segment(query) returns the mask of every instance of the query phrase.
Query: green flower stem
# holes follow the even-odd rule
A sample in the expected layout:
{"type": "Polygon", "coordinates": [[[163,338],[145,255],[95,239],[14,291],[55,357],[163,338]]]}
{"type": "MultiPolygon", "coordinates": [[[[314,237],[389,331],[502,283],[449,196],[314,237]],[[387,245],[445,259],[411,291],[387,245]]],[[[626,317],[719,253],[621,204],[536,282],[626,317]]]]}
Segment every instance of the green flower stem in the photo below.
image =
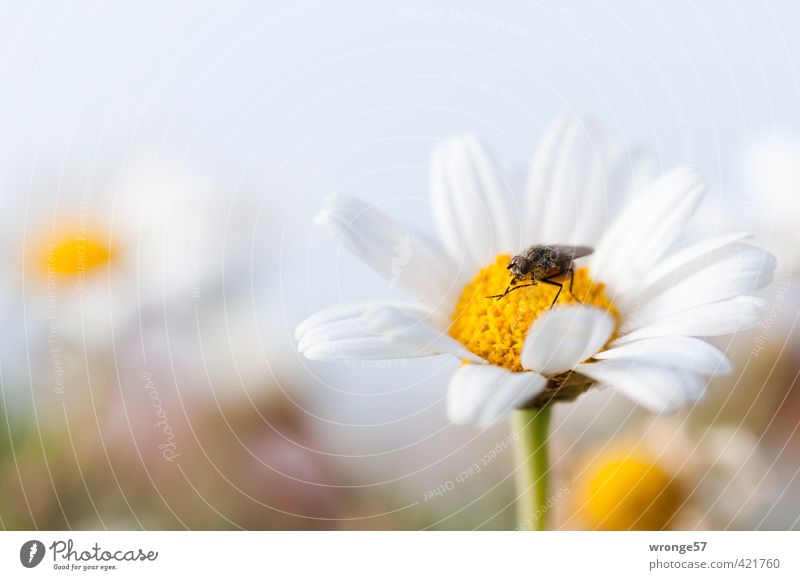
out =
{"type": "Polygon", "coordinates": [[[515,448],[516,452],[517,468],[516,472],[518,525],[521,530],[545,530],[548,512],[548,488],[549,466],[547,443],[551,413],[551,404],[540,408],[523,409],[515,411],[512,419],[514,432],[519,436],[515,448]]]}

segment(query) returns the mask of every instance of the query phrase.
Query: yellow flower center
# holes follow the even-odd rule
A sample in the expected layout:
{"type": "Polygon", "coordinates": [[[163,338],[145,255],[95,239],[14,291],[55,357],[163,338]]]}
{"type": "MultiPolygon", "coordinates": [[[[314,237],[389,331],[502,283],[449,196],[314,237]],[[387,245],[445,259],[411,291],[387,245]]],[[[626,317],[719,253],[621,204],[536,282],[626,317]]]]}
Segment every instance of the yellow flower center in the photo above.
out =
{"type": "MultiPolygon", "coordinates": [[[[511,278],[507,268],[511,256],[502,253],[496,258],[495,262],[482,269],[474,279],[464,288],[453,314],[449,334],[462,343],[472,352],[490,363],[514,371],[523,371],[520,359],[522,347],[526,334],[532,323],[543,313],[549,310],[559,289],[555,286],[542,283],[516,290],[499,299],[486,297],[504,293],[511,278]]],[[[575,271],[572,294],[569,290],[569,278],[556,279],[564,286],[555,306],[580,302],[605,309],[617,316],[617,311],[605,294],[603,284],[592,282],[586,267],[575,271]]]]}
{"type": "Polygon", "coordinates": [[[75,276],[98,268],[111,261],[111,250],[105,245],[88,239],[70,238],[59,243],[51,244],[48,248],[46,259],[46,271],[58,274],[75,276]]]}
{"type": "Polygon", "coordinates": [[[666,470],[656,463],[642,457],[616,456],[598,461],[589,471],[579,501],[581,514],[589,528],[604,530],[666,530],[684,499],[679,486],[666,470]]]}

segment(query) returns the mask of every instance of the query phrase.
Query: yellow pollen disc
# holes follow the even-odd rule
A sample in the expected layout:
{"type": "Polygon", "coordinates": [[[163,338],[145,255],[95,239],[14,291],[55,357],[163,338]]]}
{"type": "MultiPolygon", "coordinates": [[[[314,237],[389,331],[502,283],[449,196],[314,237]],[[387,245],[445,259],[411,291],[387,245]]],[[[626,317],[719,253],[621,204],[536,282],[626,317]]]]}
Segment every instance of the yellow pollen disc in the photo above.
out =
{"type": "Polygon", "coordinates": [[[580,511],[585,522],[591,529],[608,530],[666,530],[684,499],[680,487],[668,473],[657,464],[641,457],[621,456],[602,459],[590,469],[579,500],[580,511]]]}
{"type": "MultiPolygon", "coordinates": [[[[462,343],[472,352],[493,364],[514,371],[523,371],[520,359],[522,347],[527,331],[538,316],[549,310],[558,290],[556,286],[541,283],[511,292],[501,299],[487,298],[492,295],[502,294],[509,284],[511,277],[507,268],[511,256],[503,254],[497,257],[494,263],[481,270],[475,278],[464,288],[453,314],[449,334],[462,343]]],[[[564,287],[554,307],[581,302],[586,305],[595,306],[605,309],[617,316],[617,311],[605,294],[603,284],[592,282],[586,267],[575,271],[573,287],[574,295],[569,292],[569,277],[557,279],[564,287]]]]}
{"type": "Polygon", "coordinates": [[[95,269],[109,262],[111,258],[111,251],[105,246],[89,240],[73,238],[48,247],[46,266],[47,271],[65,275],[75,275],[95,269]]]}

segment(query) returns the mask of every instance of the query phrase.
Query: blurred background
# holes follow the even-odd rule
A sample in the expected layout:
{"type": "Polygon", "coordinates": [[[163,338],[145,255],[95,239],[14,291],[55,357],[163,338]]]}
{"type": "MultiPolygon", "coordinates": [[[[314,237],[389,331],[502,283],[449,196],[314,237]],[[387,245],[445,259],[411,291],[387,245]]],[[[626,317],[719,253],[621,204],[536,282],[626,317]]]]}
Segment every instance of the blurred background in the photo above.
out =
{"type": "Polygon", "coordinates": [[[513,467],[507,425],[482,431],[447,424],[443,405],[447,379],[458,363],[442,357],[382,363],[314,363],[297,355],[292,331],[299,321],[322,307],[352,300],[401,295],[312,227],[325,195],[340,191],[365,199],[423,230],[432,228],[427,193],[429,153],[434,140],[470,131],[484,140],[512,175],[524,175],[545,124],[564,110],[591,114],[628,147],[648,149],[661,169],[690,163],[709,179],[709,199],[692,227],[707,234],[748,229],[779,258],[762,326],[718,343],[735,360],[736,372],[714,382],[709,397],[694,409],[674,417],[649,417],[610,392],[592,391],[576,404],[558,407],[553,432],[553,527],[567,529],[800,529],[800,333],[798,326],[800,247],[800,39],[794,30],[800,11],[792,2],[507,2],[220,2],[91,0],[75,2],[4,3],[0,29],[0,396],[0,529],[513,529],[513,467]]]}

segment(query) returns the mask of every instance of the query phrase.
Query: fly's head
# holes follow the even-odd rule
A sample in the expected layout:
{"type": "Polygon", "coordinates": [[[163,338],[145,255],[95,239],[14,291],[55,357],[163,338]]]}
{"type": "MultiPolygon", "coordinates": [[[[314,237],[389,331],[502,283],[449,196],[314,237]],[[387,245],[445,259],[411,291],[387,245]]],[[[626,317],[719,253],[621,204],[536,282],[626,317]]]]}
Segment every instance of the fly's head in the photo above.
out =
{"type": "Polygon", "coordinates": [[[517,255],[512,257],[507,268],[515,279],[526,277],[530,274],[534,264],[523,255],[517,255]]]}

